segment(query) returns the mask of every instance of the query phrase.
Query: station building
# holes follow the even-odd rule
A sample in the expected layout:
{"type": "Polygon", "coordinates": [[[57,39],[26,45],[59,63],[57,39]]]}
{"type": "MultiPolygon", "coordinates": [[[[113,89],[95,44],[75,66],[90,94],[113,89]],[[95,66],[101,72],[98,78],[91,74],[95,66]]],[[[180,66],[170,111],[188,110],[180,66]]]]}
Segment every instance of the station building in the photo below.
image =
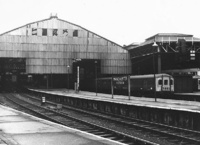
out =
{"type": "Polygon", "coordinates": [[[99,77],[115,75],[120,75],[131,74],[131,59],[128,51],[118,44],[103,37],[80,26],[64,20],[60,19],[56,16],[50,16],[50,18],[30,23],[4,33],[0,35],[0,70],[1,78],[5,80],[11,80],[15,82],[19,82],[30,83],[38,87],[42,86],[49,87],[65,87],[69,84],[70,88],[73,88],[75,82],[77,77],[78,72],[80,76],[80,89],[87,85],[92,84],[94,81],[95,77],[99,77]]]}

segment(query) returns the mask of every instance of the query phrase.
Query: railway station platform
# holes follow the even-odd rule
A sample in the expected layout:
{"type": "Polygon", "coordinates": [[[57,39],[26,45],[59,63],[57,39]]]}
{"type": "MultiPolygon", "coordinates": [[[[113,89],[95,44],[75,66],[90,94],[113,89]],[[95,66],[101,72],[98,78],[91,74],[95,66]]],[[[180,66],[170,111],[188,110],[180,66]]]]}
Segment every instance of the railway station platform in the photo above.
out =
{"type": "MultiPolygon", "coordinates": [[[[32,90],[36,90],[34,91],[50,94],[55,95],[68,96],[76,98],[82,98],[92,100],[99,100],[107,102],[111,102],[123,104],[127,105],[131,105],[138,106],[143,107],[141,106],[148,107],[162,109],[167,109],[181,111],[185,111],[197,113],[200,113],[200,102],[193,101],[189,101],[170,99],[166,99],[156,98],[156,102],[154,98],[138,97],[130,96],[130,100],[128,96],[120,95],[115,95],[99,93],[90,92],[84,91],[79,91],[77,94],[74,90],[60,89],[55,89],[47,90],[43,89],[41,90],[29,89],[32,90]]],[[[195,93],[195,95],[200,95],[200,93],[195,93]]]]}
{"type": "Polygon", "coordinates": [[[70,128],[38,118],[19,111],[0,105],[0,145],[87,145],[107,145],[105,144],[114,145],[122,145],[122,143],[117,143],[117,142],[90,134],[74,129],[70,128]]]}
{"type": "Polygon", "coordinates": [[[176,93],[175,92],[174,97],[179,99],[180,100],[195,101],[196,101],[200,102],[200,92],[194,92],[190,93],[176,93]]]}
{"type": "Polygon", "coordinates": [[[52,101],[57,104],[62,104],[76,107],[77,108],[86,109],[103,112],[116,115],[120,115],[120,116],[143,120],[156,123],[173,126],[193,130],[200,131],[200,126],[199,122],[200,118],[200,102],[196,101],[187,101],[183,100],[154,98],[139,97],[129,96],[131,97],[120,95],[116,95],[96,93],[92,92],[80,91],[77,94],[74,90],[60,89],[54,89],[50,90],[38,89],[29,89],[30,93],[32,93],[40,99],[45,96],[47,101],[52,101]]]}

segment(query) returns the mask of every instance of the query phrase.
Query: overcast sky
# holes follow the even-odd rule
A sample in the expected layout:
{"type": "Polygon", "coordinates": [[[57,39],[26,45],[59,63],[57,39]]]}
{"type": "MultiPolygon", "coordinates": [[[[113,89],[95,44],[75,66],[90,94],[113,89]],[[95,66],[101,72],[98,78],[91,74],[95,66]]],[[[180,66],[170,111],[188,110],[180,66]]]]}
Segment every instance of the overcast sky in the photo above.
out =
{"type": "Polygon", "coordinates": [[[32,22],[48,18],[51,13],[57,13],[58,18],[74,23],[102,36],[121,45],[127,45],[133,42],[143,42],[147,38],[158,33],[178,33],[191,34],[200,38],[200,0],[0,0],[0,34],[10,30],[32,22]]]}

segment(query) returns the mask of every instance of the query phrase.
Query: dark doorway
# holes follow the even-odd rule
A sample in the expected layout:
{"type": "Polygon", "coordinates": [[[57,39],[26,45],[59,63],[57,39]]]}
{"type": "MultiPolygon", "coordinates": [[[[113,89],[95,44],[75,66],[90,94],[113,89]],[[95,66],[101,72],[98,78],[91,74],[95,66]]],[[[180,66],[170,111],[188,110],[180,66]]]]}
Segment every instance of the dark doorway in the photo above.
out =
{"type": "Polygon", "coordinates": [[[25,73],[26,71],[26,59],[24,58],[0,58],[0,73],[9,74],[16,74],[25,73]]]}
{"type": "Polygon", "coordinates": [[[19,86],[23,84],[26,78],[25,71],[26,73],[26,59],[24,58],[0,58],[0,89],[1,91],[6,90],[9,88],[11,89],[10,85],[15,85],[19,87],[19,86]]]}
{"type": "Polygon", "coordinates": [[[81,90],[90,91],[94,91],[95,89],[95,81],[96,77],[100,77],[101,73],[101,62],[100,60],[92,59],[94,60],[88,59],[81,59],[83,60],[74,61],[73,66],[73,75],[74,83],[77,82],[77,68],[79,65],[79,89],[81,90]]]}

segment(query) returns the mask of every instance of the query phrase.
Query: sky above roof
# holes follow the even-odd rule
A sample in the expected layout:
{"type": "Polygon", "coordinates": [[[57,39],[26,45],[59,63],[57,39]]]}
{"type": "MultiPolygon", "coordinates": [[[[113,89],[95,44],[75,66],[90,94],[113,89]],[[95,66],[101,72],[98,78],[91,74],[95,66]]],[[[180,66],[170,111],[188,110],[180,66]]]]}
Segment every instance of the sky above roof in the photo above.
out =
{"type": "Polygon", "coordinates": [[[57,13],[58,18],[68,21],[83,27],[120,45],[128,45],[134,42],[143,42],[145,39],[158,33],[176,33],[191,34],[195,37],[200,37],[200,20],[199,16],[200,12],[199,5],[200,7],[200,0],[0,0],[0,15],[1,19],[0,30],[0,34],[10,30],[32,22],[44,19],[49,18],[51,13],[55,14],[57,13]]]}

